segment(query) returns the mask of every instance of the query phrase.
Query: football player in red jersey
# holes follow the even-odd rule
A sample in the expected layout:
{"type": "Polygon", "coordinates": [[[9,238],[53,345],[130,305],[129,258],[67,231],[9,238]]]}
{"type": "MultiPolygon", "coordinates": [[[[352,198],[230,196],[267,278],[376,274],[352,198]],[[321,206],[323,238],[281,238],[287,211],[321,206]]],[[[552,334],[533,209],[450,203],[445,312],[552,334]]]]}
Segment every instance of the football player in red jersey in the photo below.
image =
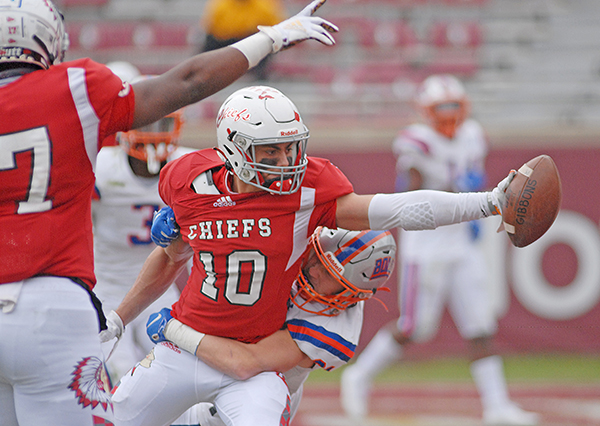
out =
{"type": "MultiPolygon", "coordinates": [[[[109,325],[102,335],[104,341],[120,335],[124,327],[159,295],[193,256],[193,266],[188,282],[172,311],[173,317],[199,332],[253,343],[281,329],[284,324],[290,290],[310,237],[317,226],[355,230],[368,229],[383,230],[396,227],[412,230],[426,229],[498,214],[509,177],[491,192],[458,194],[434,191],[391,194],[357,195],[346,177],[327,160],[305,155],[309,133],[295,105],[281,92],[271,87],[257,86],[238,90],[225,100],[217,116],[217,148],[197,151],[167,164],[161,173],[159,189],[162,198],[173,210],[181,235],[165,248],[157,247],[148,258],[136,282],[119,307],[108,315],[109,325]]],[[[227,423],[234,425],[278,425],[286,419],[287,388],[275,373],[266,372],[239,383],[206,365],[196,382],[170,384],[166,369],[177,368],[172,356],[180,350],[175,346],[161,346],[122,380],[113,397],[116,418],[128,425],[166,423],[196,402],[214,402],[227,423]],[[180,398],[152,409],[155,400],[161,397],[161,390],[157,389],[152,400],[136,394],[137,384],[146,375],[155,375],[164,394],[193,395],[192,400],[180,398]]]]}
{"type": "Polygon", "coordinates": [[[96,156],[105,138],[110,134],[148,125],[185,106],[203,99],[232,83],[267,55],[309,38],[331,45],[335,42],[328,31],[336,31],[334,25],[311,15],[325,0],[315,0],[296,16],[272,27],[261,28],[259,32],[229,47],[192,57],[160,76],[131,85],[123,82],[110,69],[87,58],[62,63],[68,44],[62,16],[50,0],[0,0],[0,183],[0,334],[0,410],[4,425],[33,425],[50,418],[53,424],[76,425],[99,423],[112,416],[111,402],[104,380],[103,359],[97,334],[99,322],[89,297],[96,281],[94,276],[91,207],[96,156]]]}

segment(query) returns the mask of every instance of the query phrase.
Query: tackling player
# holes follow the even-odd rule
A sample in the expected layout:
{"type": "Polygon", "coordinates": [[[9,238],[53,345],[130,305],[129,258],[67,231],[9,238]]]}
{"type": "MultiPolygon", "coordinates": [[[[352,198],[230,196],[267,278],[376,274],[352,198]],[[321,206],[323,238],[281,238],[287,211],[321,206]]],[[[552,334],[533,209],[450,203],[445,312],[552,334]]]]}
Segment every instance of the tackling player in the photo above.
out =
{"type": "Polygon", "coordinates": [[[63,425],[99,424],[111,417],[111,405],[103,367],[103,358],[97,332],[103,324],[90,300],[95,283],[91,207],[97,153],[106,137],[114,133],[148,125],[181,108],[213,94],[235,81],[267,55],[311,37],[330,46],[335,42],[328,31],[337,30],[332,24],[311,15],[325,0],[315,0],[299,14],[275,26],[262,28],[259,32],[229,47],[192,57],[158,77],[131,85],[123,82],[110,69],[87,58],[62,63],[69,44],[62,16],[51,0],[0,0],[0,182],[0,335],[0,411],[3,425],[37,425],[42,418],[63,425]]]}
{"type": "MultiPolygon", "coordinates": [[[[247,342],[256,342],[280,329],[284,324],[289,293],[308,241],[317,226],[380,230],[395,227],[410,229],[432,229],[438,226],[499,214],[504,191],[513,173],[491,192],[454,194],[438,191],[424,191],[396,194],[356,195],[344,175],[327,160],[305,156],[308,132],[295,105],[278,90],[263,86],[240,89],[225,100],[217,116],[217,148],[197,151],[167,164],[161,173],[159,188],[163,200],[172,208],[182,236],[166,248],[157,247],[147,260],[134,286],[117,309],[109,314],[109,325],[102,338],[109,339],[116,335],[165,289],[191,256],[194,260],[191,274],[179,300],[173,307],[173,317],[200,332],[247,342]]],[[[287,388],[275,373],[262,373],[245,381],[233,383],[198,401],[211,402],[225,393],[233,402],[223,409],[235,425],[278,425],[287,414],[287,388]]],[[[113,397],[116,417],[130,425],[171,420],[168,416],[147,418],[145,412],[153,402],[130,390],[119,387],[113,397]]],[[[153,357],[169,357],[171,349],[161,346],[164,350],[154,352],[153,357]]],[[[205,385],[213,389],[214,383],[204,384],[201,379],[193,387],[195,393],[205,385]]],[[[188,406],[171,406],[182,413],[188,406]]],[[[132,375],[145,373],[137,367],[132,375]]]]}
{"type": "MultiPolygon", "coordinates": [[[[400,318],[389,326],[381,329],[353,364],[347,367],[343,373],[341,384],[341,399],[344,410],[350,417],[361,418],[367,415],[368,390],[374,377],[393,362],[401,358],[403,345],[428,341],[435,336],[446,303],[461,335],[468,342],[471,361],[471,372],[481,397],[484,425],[534,425],[538,423],[538,415],[523,410],[510,400],[503,372],[502,359],[493,350],[492,341],[497,325],[486,286],[487,274],[484,255],[478,240],[478,223],[470,222],[418,233],[401,231],[399,259],[402,269],[399,291],[400,318]]],[[[485,184],[484,162],[488,147],[484,131],[479,123],[470,117],[470,104],[464,87],[458,79],[450,75],[434,75],[426,78],[417,92],[416,104],[426,122],[410,125],[400,133],[394,143],[399,179],[406,180],[407,190],[428,189],[444,190],[456,192],[480,190],[485,184]]]]}

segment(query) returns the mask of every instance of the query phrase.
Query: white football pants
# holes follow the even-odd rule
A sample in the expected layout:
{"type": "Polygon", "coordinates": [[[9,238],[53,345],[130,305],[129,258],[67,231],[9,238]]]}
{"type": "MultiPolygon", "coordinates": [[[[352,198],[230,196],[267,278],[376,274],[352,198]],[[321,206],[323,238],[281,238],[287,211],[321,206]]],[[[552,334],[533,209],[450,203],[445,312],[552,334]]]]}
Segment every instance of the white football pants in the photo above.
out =
{"type": "Polygon", "coordinates": [[[35,426],[46,423],[69,426],[104,424],[99,418],[112,420],[112,413],[109,390],[98,333],[99,327],[98,317],[87,292],[69,279],[56,277],[38,277],[23,281],[17,302],[11,312],[0,312],[0,423],[4,426],[35,426]]]}
{"type": "Polygon", "coordinates": [[[213,402],[223,422],[229,426],[280,426],[288,424],[290,405],[288,388],[281,375],[274,372],[265,372],[244,381],[236,380],[210,367],[192,355],[167,342],[163,342],[155,346],[148,356],[122,378],[112,398],[115,415],[115,426],[134,426],[169,425],[187,409],[200,402],[213,402]]]}

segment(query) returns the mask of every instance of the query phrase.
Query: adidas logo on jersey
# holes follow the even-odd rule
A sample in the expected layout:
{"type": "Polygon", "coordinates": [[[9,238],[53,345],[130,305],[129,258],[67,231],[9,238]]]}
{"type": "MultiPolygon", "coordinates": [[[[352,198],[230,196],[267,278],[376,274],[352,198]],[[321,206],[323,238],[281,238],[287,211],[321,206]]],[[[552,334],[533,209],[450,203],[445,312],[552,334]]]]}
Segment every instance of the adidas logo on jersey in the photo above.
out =
{"type": "Polygon", "coordinates": [[[230,196],[223,196],[212,205],[215,207],[228,207],[235,206],[236,202],[231,199],[230,196]]]}

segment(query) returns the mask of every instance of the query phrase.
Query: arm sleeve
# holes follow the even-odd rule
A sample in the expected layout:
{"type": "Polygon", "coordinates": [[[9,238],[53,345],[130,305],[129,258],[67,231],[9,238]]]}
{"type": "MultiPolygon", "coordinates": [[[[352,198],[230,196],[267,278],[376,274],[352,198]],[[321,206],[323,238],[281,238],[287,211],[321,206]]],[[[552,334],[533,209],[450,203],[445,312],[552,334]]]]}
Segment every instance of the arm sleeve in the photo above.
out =
{"type": "Polygon", "coordinates": [[[485,192],[475,193],[453,193],[430,190],[421,190],[409,192],[392,194],[376,194],[370,202],[368,214],[371,229],[388,229],[400,227],[406,230],[421,230],[434,229],[440,226],[474,220],[492,215],[494,208],[490,198],[490,193],[485,192]]]}

